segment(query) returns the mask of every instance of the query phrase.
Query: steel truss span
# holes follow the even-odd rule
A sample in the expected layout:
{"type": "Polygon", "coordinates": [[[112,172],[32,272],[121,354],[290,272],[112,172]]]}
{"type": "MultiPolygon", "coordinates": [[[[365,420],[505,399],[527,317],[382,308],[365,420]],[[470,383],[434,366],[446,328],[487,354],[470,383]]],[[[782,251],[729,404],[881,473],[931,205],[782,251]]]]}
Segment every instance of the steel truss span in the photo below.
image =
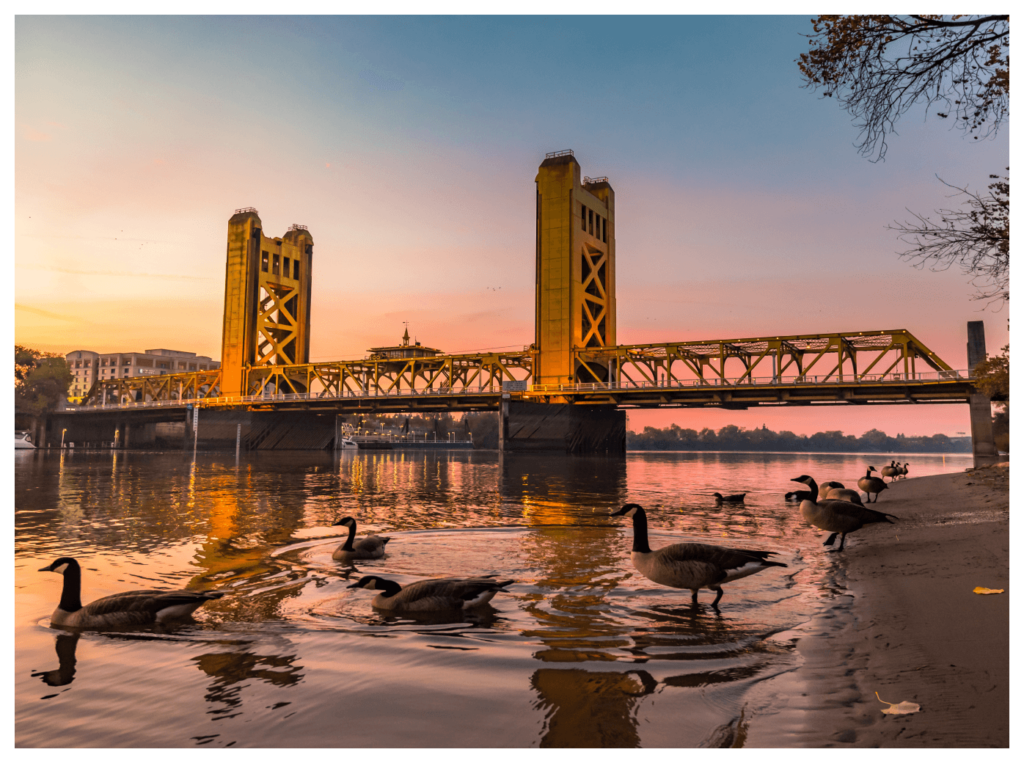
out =
{"type": "Polygon", "coordinates": [[[783,405],[965,402],[974,389],[968,372],[954,370],[906,330],[897,330],[724,340],[694,341],[574,349],[577,383],[554,385],[531,385],[536,352],[531,348],[518,352],[352,361],[251,367],[244,371],[244,395],[222,396],[219,371],[97,381],[77,411],[185,405],[387,411],[496,409],[503,396],[522,400],[630,407],[710,407],[743,408],[754,405],[783,405]]]}

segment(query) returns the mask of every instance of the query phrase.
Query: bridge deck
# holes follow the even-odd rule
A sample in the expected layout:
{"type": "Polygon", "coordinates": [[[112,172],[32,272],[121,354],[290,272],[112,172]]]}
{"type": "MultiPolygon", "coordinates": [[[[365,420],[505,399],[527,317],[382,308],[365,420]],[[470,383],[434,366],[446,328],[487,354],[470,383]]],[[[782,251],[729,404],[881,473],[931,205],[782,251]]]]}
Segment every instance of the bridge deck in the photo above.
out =
{"type": "Polygon", "coordinates": [[[339,395],[322,392],[272,393],[232,397],[212,396],[88,405],[67,409],[72,413],[96,413],[133,410],[164,410],[196,405],[206,408],[243,407],[256,410],[321,410],[374,412],[457,411],[497,410],[504,395],[511,399],[541,402],[567,402],[584,405],[614,405],[621,408],[687,407],[743,408],[762,405],[937,403],[966,403],[974,387],[968,372],[951,370],[910,373],[867,374],[856,378],[848,375],[776,377],[744,377],[735,379],[678,380],[552,385],[528,385],[526,391],[504,392],[495,385],[462,388],[398,389],[381,392],[342,391],[339,395]]]}

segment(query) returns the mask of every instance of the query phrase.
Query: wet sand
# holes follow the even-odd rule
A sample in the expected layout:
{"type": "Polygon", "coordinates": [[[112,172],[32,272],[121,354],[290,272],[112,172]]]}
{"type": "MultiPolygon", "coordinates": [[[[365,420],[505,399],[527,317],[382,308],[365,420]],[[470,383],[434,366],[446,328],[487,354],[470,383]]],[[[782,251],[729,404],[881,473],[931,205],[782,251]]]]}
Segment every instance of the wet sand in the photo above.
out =
{"type": "Polygon", "coordinates": [[[795,639],[803,663],[795,670],[764,685],[751,699],[744,744],[756,747],[1009,747],[1009,469],[1004,465],[969,472],[900,480],[883,493],[878,508],[901,518],[897,525],[871,525],[848,537],[845,551],[832,558],[833,605],[799,630],[777,635],[781,639],[795,639]],[[898,716],[885,715],[875,693],[888,702],[910,701],[921,705],[920,713],[898,716]],[[1006,590],[1003,594],[979,595],[972,592],[976,586],[1006,590]]]}

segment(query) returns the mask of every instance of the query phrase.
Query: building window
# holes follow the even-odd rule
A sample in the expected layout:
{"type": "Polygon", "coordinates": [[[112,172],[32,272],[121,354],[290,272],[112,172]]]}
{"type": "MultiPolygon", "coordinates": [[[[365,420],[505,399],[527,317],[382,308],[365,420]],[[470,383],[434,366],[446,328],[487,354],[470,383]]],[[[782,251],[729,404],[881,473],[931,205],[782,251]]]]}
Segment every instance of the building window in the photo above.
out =
{"type": "Polygon", "coordinates": [[[81,366],[81,361],[76,361],[75,363],[75,367],[78,368],[82,367],[81,366]]]}
{"type": "Polygon", "coordinates": [[[261,268],[264,273],[269,272],[269,252],[263,251],[262,253],[261,268]]]}
{"type": "Polygon", "coordinates": [[[587,209],[585,205],[581,204],[581,222],[582,230],[586,231],[587,225],[587,209]]]}
{"type": "Polygon", "coordinates": [[[293,262],[293,277],[295,280],[299,280],[300,269],[299,265],[300,261],[296,258],[293,262]]]}
{"type": "Polygon", "coordinates": [[[272,271],[273,275],[280,275],[280,255],[276,253],[273,256],[273,266],[272,271]]]}
{"type": "Polygon", "coordinates": [[[291,273],[291,260],[287,257],[283,257],[283,268],[282,272],[285,277],[290,277],[291,273]]]}
{"type": "Polygon", "coordinates": [[[128,366],[132,365],[131,364],[131,359],[129,358],[123,360],[123,365],[128,366]]]}
{"type": "Polygon", "coordinates": [[[589,214],[589,232],[592,236],[594,232],[594,214],[593,210],[588,210],[589,214]]]}
{"type": "Polygon", "coordinates": [[[607,243],[607,220],[602,218],[602,242],[607,243]]]}
{"type": "Polygon", "coordinates": [[[188,370],[195,371],[196,369],[196,364],[189,364],[188,366],[188,370]]]}

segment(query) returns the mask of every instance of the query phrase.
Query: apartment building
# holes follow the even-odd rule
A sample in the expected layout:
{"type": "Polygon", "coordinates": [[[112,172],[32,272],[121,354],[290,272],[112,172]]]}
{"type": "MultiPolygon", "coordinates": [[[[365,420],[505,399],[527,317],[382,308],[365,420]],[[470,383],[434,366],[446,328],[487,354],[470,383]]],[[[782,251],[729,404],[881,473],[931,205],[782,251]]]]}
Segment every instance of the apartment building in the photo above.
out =
{"type": "Polygon", "coordinates": [[[73,381],[68,393],[70,398],[84,397],[96,381],[118,378],[127,378],[148,375],[159,375],[216,369],[220,367],[220,363],[207,356],[199,356],[195,353],[165,349],[150,349],[140,353],[98,353],[86,350],[79,350],[68,353],[65,357],[73,376],[73,381]]]}

